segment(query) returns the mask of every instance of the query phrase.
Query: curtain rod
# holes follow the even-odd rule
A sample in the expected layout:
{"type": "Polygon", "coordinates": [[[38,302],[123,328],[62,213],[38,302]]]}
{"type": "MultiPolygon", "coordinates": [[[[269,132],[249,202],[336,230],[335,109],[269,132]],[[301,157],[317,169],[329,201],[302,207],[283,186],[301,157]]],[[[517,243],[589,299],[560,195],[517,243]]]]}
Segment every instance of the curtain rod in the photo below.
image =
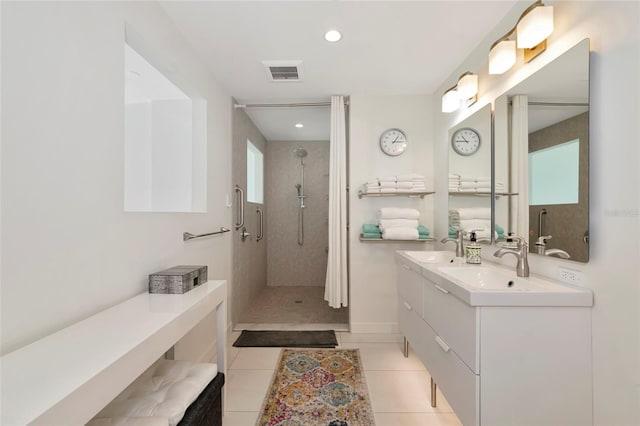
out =
{"type": "MultiPolygon", "coordinates": [[[[308,103],[287,103],[279,104],[275,103],[253,104],[234,104],[234,108],[241,108],[274,107],[278,108],[301,107],[318,107],[331,106],[331,102],[312,102],[308,103]]],[[[349,103],[346,99],[344,102],[345,106],[349,106],[349,103]]]]}

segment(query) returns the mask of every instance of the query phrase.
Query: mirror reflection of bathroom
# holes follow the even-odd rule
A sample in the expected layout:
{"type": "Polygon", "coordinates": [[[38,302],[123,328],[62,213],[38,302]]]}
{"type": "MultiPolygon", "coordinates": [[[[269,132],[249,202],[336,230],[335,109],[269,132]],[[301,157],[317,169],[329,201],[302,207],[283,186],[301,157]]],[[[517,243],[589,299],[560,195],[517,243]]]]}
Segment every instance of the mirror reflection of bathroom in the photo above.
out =
{"type": "MultiPolygon", "coordinates": [[[[473,230],[478,240],[478,242],[492,242],[491,203],[491,189],[492,183],[491,172],[491,105],[486,105],[449,130],[449,238],[455,238],[458,231],[462,232],[465,239],[469,240],[473,230]]],[[[499,176],[496,185],[498,192],[504,192],[505,177],[499,176]]],[[[497,226],[492,239],[502,238],[504,230],[501,226],[497,226]]],[[[501,218],[496,223],[503,223],[507,219],[501,218]]]]}
{"type": "Polygon", "coordinates": [[[501,152],[511,152],[510,162],[496,159],[496,173],[510,169],[512,189],[520,195],[512,197],[509,204],[496,206],[496,215],[509,214],[509,230],[528,239],[530,253],[584,262],[589,260],[589,220],[588,216],[589,190],[589,40],[584,40],[496,100],[495,110],[496,156],[501,152]]]}
{"type": "Polygon", "coordinates": [[[348,330],[348,308],[331,308],[325,298],[325,285],[328,251],[329,179],[329,143],[331,112],[329,102],[308,103],[293,103],[259,106],[237,102],[233,118],[233,181],[240,186],[259,180],[263,187],[264,198],[257,200],[246,198],[244,225],[250,235],[244,242],[239,238],[233,238],[233,262],[234,284],[231,295],[233,322],[236,329],[280,329],[285,323],[288,329],[317,329],[320,323],[337,330],[348,330]],[[262,178],[257,180],[251,153],[245,154],[248,139],[263,158],[262,178]]]}

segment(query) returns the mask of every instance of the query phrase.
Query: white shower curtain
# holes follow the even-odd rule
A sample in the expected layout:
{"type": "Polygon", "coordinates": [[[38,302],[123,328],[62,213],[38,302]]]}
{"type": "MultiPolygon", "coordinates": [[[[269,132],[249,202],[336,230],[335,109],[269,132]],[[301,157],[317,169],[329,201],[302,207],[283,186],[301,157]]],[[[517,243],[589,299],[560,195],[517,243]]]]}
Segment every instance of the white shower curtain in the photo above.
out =
{"type": "Polygon", "coordinates": [[[343,96],[332,96],[331,101],[330,165],[329,188],[329,216],[328,221],[329,235],[328,242],[329,246],[325,287],[325,298],[333,309],[348,305],[347,244],[347,217],[346,212],[347,208],[346,185],[346,138],[345,109],[343,96]]]}
{"type": "Polygon", "coordinates": [[[512,143],[512,155],[511,164],[515,166],[512,169],[512,177],[513,187],[511,191],[520,194],[516,197],[511,197],[512,209],[512,217],[516,226],[516,234],[529,242],[529,200],[528,196],[529,192],[528,186],[529,182],[528,171],[528,95],[517,95],[512,97],[512,133],[511,137],[512,143]]]}

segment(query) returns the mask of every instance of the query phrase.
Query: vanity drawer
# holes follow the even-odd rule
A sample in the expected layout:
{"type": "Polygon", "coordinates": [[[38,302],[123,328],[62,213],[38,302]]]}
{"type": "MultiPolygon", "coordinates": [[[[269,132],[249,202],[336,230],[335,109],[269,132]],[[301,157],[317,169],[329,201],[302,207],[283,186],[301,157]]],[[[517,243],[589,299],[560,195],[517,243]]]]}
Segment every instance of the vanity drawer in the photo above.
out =
{"type": "Polygon", "coordinates": [[[429,328],[422,318],[419,317],[409,302],[400,298],[398,305],[398,323],[400,331],[409,342],[412,349],[422,360],[426,354],[425,337],[425,331],[429,328]]]}
{"type": "Polygon", "coordinates": [[[464,426],[479,425],[479,394],[480,376],[473,373],[448,345],[446,341],[436,334],[427,324],[423,333],[423,344],[425,351],[424,356],[418,353],[425,366],[464,426]]]}
{"type": "Polygon", "coordinates": [[[478,309],[468,305],[433,282],[424,277],[423,317],[436,333],[444,339],[473,372],[480,374],[479,361],[479,347],[478,342],[479,330],[478,309]]]}
{"type": "Polygon", "coordinates": [[[423,295],[424,277],[404,263],[397,263],[397,282],[399,298],[397,299],[403,299],[411,304],[413,310],[421,317],[423,316],[423,295]]]}

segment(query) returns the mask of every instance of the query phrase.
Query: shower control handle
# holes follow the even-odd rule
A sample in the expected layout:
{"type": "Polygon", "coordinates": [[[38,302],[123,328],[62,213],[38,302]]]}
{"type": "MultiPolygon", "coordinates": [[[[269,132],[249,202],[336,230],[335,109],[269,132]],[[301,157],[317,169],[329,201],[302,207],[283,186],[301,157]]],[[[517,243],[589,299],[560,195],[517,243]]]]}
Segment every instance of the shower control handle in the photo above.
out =
{"type": "Polygon", "coordinates": [[[241,231],[241,241],[245,242],[244,241],[248,238],[249,239],[251,238],[251,234],[247,231],[246,227],[243,227],[241,231]]]}

